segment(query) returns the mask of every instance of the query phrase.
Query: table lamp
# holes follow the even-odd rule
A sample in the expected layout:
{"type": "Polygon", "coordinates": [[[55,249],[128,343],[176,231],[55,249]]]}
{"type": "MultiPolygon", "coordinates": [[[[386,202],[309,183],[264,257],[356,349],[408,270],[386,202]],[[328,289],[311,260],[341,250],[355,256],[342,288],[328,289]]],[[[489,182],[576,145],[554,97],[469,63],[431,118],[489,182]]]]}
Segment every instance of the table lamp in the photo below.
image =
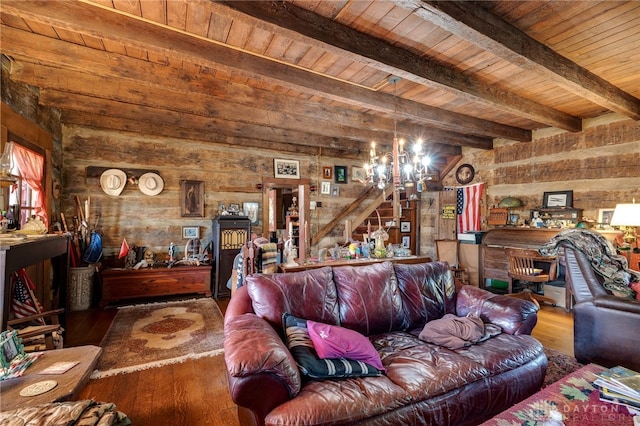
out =
{"type": "MultiPolygon", "coordinates": [[[[637,241],[635,230],[636,227],[640,227],[640,204],[636,204],[634,199],[632,204],[617,204],[614,211],[610,224],[612,226],[620,226],[626,228],[624,238],[623,236],[624,241],[630,245],[633,241],[637,241]]],[[[629,246],[628,255],[627,254],[629,262],[632,254],[629,246]]]]}

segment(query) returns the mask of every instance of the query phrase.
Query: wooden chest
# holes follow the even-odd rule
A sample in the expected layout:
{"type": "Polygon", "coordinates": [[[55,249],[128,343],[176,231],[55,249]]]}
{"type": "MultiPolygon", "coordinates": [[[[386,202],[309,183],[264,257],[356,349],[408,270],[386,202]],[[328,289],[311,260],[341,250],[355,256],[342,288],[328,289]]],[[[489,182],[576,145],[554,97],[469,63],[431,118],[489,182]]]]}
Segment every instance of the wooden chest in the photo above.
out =
{"type": "Polygon", "coordinates": [[[211,266],[179,266],[172,268],[147,268],[134,270],[124,269],[107,269],[102,272],[102,295],[99,306],[104,306],[111,302],[126,299],[138,299],[150,297],[186,294],[203,294],[211,297],[211,266]]]}

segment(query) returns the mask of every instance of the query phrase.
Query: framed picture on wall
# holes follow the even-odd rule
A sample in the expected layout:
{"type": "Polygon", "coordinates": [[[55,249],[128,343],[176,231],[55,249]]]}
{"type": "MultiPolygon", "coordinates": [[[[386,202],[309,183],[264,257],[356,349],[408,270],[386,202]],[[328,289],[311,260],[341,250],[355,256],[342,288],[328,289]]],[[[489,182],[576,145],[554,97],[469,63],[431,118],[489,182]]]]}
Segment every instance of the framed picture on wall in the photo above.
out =
{"type": "Polygon", "coordinates": [[[333,171],[331,167],[330,166],[326,166],[322,168],[323,170],[323,179],[331,179],[333,175],[333,171]]]}
{"type": "Polygon", "coordinates": [[[410,232],[411,230],[411,222],[407,221],[401,221],[400,224],[401,232],[410,232]]]}
{"type": "Polygon", "coordinates": [[[257,225],[259,221],[258,217],[259,203],[255,202],[247,202],[243,203],[243,210],[245,215],[251,220],[251,224],[253,225],[257,225]]]}
{"type": "Polygon", "coordinates": [[[410,248],[411,238],[410,236],[403,236],[402,239],[402,248],[410,248]]]}
{"type": "Polygon", "coordinates": [[[367,179],[366,171],[363,167],[353,166],[352,167],[352,181],[356,181],[364,183],[367,179]]]}
{"type": "Polygon", "coordinates": [[[567,191],[544,192],[543,205],[544,208],[571,208],[573,203],[573,193],[572,189],[567,191]]]}
{"type": "Polygon", "coordinates": [[[321,194],[324,195],[330,195],[331,193],[331,182],[327,181],[323,181],[321,184],[321,194]]]}
{"type": "Polygon", "coordinates": [[[343,184],[347,183],[347,167],[345,166],[336,166],[334,167],[335,175],[335,183],[343,184]]]}
{"type": "Polygon", "coordinates": [[[298,160],[280,159],[274,159],[274,174],[276,178],[283,178],[300,179],[300,168],[298,160]]]}
{"type": "Polygon", "coordinates": [[[182,227],[183,239],[195,239],[200,238],[200,234],[199,227],[195,226],[184,226],[186,227],[182,227]]]}
{"type": "Polygon", "coordinates": [[[610,227],[611,219],[613,215],[613,213],[615,209],[613,208],[600,208],[602,209],[598,209],[598,217],[597,222],[599,226],[607,228],[610,227]]]}
{"type": "Polygon", "coordinates": [[[181,192],[181,217],[204,217],[204,181],[183,180],[180,182],[181,192]]]}

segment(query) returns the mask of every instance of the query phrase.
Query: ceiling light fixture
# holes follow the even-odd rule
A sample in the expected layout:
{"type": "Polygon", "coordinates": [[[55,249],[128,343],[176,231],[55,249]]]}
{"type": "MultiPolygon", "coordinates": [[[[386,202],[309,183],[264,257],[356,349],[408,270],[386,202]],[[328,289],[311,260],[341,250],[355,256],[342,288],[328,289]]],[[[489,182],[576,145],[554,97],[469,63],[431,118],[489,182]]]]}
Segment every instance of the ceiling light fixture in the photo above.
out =
{"type": "Polygon", "coordinates": [[[406,183],[413,182],[418,182],[417,191],[421,192],[424,187],[424,179],[430,180],[428,169],[431,160],[424,152],[422,139],[418,139],[413,145],[408,153],[404,148],[404,140],[397,137],[397,98],[396,89],[401,77],[393,76],[388,81],[394,85],[394,130],[392,151],[378,154],[375,142],[372,141],[369,162],[364,166],[367,173],[368,182],[383,190],[391,183],[395,189],[404,189],[406,183]]]}

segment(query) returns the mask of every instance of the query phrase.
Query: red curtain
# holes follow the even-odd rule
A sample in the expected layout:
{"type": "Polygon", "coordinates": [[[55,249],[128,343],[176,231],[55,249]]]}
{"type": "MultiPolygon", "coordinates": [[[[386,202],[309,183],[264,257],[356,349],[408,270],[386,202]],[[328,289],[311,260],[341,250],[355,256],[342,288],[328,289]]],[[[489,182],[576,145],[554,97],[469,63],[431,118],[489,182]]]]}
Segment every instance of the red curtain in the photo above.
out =
{"type": "Polygon", "coordinates": [[[42,222],[48,227],[48,222],[46,204],[46,198],[43,184],[44,160],[43,156],[17,143],[14,143],[13,150],[14,157],[22,178],[32,190],[34,198],[33,202],[35,209],[37,215],[41,217],[42,222]]]}

